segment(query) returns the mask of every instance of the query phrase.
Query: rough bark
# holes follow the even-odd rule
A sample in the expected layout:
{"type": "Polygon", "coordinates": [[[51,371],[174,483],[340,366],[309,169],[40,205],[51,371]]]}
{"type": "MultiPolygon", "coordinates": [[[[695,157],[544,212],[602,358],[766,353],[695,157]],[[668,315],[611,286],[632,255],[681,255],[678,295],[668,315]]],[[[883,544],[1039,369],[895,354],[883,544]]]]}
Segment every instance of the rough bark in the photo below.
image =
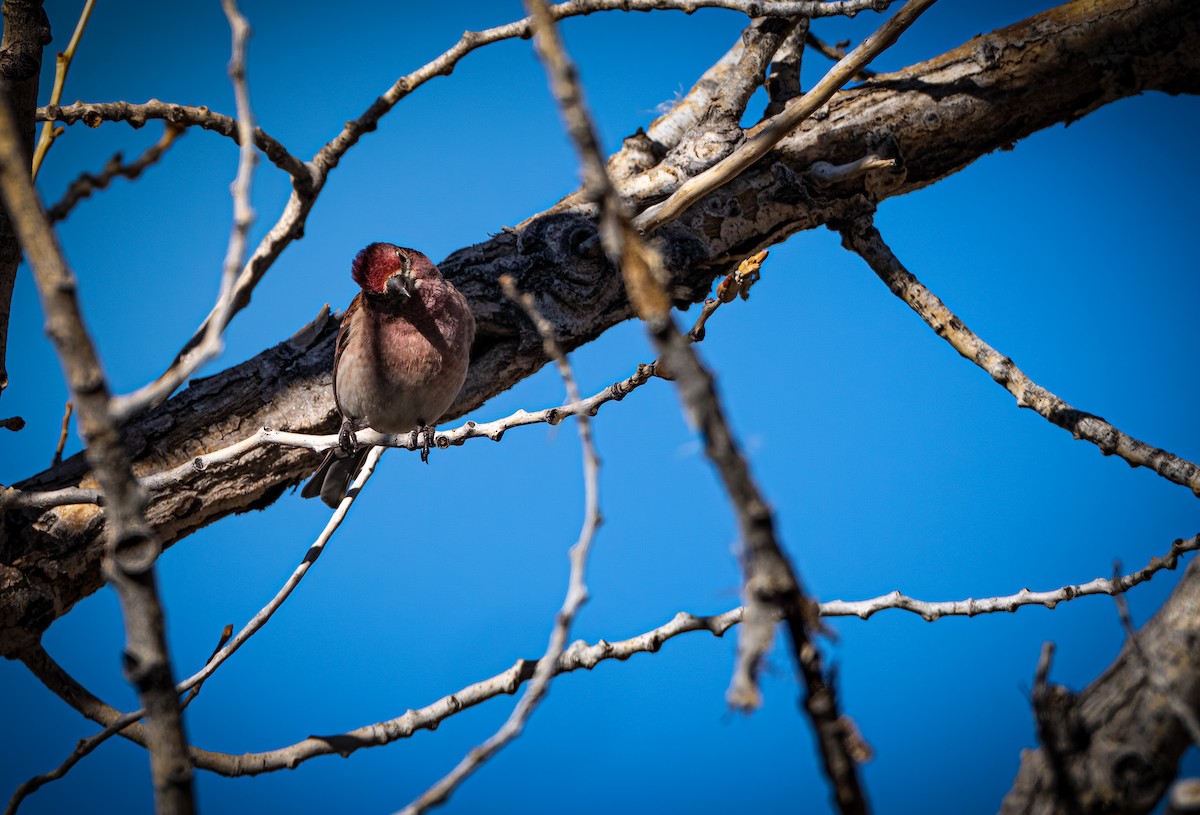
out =
{"type": "Polygon", "coordinates": [[[1053,722],[1049,747],[1023,751],[1019,773],[1000,810],[1003,815],[1109,815],[1151,812],[1175,777],[1180,758],[1192,740],[1171,706],[1179,702],[1195,713],[1200,711],[1200,561],[1193,561],[1166,603],[1138,634],[1139,649],[1128,643],[1107,671],[1078,695],[1056,687],[1049,721],[1053,722]]]}
{"type": "MultiPolygon", "coordinates": [[[[50,25],[42,6],[42,0],[4,0],[2,7],[4,26],[3,38],[0,42],[0,76],[8,87],[7,101],[18,122],[24,123],[20,135],[24,152],[31,163],[35,131],[34,113],[36,108],[43,47],[51,41],[50,25]]],[[[21,254],[20,246],[7,214],[0,205],[0,396],[8,384],[6,365],[7,338],[13,289],[21,254]]]]}
{"type": "MultiPolygon", "coordinates": [[[[1074,2],[975,39],[941,56],[843,92],[764,159],[657,232],[654,239],[671,276],[671,295],[680,306],[701,300],[716,276],[727,273],[745,256],[792,234],[866,212],[885,198],[913,191],[959,170],[981,156],[1055,123],[1072,121],[1105,104],[1147,90],[1200,93],[1200,5],[1187,0],[1074,2]],[[899,166],[822,186],[805,173],[814,162],[848,163],[870,152],[898,159],[899,166]]],[[[604,258],[589,208],[580,206],[531,219],[523,227],[454,253],[439,265],[471,301],[479,328],[467,382],[448,418],[459,416],[536,371],[546,362],[540,338],[498,289],[499,274],[512,274],[520,290],[532,293],[567,349],[583,345],[632,314],[619,277],[604,258]]],[[[264,424],[300,432],[332,432],[337,424],[328,388],[335,320],[327,320],[247,362],[192,386],[125,427],[137,473],[154,473],[243,438],[264,424]]],[[[0,516],[0,653],[11,657],[76,602],[99,587],[104,519],[98,506],[74,505],[43,512],[9,511],[0,516]]],[[[317,455],[291,448],[260,448],[233,465],[199,469],[188,484],[152,493],[147,516],[166,545],[229,514],[266,507],[315,468],[317,455]]],[[[27,491],[90,483],[81,456],[18,484],[27,491]]]]}

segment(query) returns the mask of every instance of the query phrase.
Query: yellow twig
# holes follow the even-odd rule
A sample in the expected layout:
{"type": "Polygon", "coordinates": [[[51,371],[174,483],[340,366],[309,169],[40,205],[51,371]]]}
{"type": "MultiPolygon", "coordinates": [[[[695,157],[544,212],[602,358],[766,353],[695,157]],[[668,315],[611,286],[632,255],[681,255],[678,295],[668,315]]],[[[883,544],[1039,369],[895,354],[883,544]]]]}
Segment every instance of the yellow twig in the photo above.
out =
{"type": "MultiPolygon", "coordinates": [[[[76,50],[91,14],[95,0],[85,0],[85,4],[66,50],[56,55],[56,73],[49,105],[59,105],[65,81],[76,50]]],[[[32,175],[35,180],[39,169],[55,138],[63,132],[62,128],[55,128],[53,121],[45,121],[33,156],[32,175]]]]}

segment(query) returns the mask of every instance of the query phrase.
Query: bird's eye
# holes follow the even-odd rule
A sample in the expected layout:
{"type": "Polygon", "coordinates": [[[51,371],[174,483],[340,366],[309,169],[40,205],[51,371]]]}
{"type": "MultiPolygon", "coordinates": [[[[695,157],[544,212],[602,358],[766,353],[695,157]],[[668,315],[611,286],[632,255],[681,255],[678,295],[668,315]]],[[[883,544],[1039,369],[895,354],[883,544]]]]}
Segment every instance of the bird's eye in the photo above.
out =
{"type": "Polygon", "coordinates": [[[407,254],[398,250],[397,253],[401,261],[401,267],[402,271],[405,275],[409,275],[411,272],[411,260],[407,254]]]}

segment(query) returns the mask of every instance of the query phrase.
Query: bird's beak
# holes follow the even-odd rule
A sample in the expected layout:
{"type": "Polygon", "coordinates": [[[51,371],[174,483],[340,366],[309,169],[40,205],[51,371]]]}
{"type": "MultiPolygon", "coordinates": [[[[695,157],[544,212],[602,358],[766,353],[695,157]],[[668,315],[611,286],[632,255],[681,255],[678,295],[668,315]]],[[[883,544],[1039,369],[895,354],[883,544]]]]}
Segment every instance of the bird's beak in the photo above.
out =
{"type": "Polygon", "coordinates": [[[412,289],[411,282],[405,274],[394,274],[388,278],[386,285],[387,291],[391,294],[407,298],[412,295],[412,289]]]}

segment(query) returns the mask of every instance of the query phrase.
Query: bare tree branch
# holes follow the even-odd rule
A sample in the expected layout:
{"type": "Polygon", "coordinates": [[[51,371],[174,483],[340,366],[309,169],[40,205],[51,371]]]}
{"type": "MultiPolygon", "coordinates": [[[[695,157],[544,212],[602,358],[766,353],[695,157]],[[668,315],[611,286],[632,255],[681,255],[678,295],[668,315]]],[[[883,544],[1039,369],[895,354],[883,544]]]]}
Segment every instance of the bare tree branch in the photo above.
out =
{"type": "Polygon", "coordinates": [[[811,21],[807,18],[800,18],[788,37],[778,50],[771,64],[764,84],[768,95],[768,104],[763,113],[763,118],[771,118],[781,113],[788,102],[801,94],[801,68],[805,42],[809,32],[811,21]]]}
{"type": "MultiPolygon", "coordinates": [[[[182,105],[152,99],[144,103],[131,103],[122,101],[105,103],[77,103],[65,106],[50,105],[36,109],[36,121],[56,121],[69,125],[81,122],[94,129],[107,121],[125,121],[138,130],[151,120],[160,120],[179,128],[197,127],[214,132],[240,143],[241,138],[238,121],[208,108],[182,105]]],[[[253,127],[253,142],[273,164],[291,176],[296,185],[306,188],[312,184],[313,171],[305,162],[290,154],[282,144],[258,127],[253,127]]]]}
{"type": "MultiPolygon", "coordinates": [[[[44,46],[51,41],[50,25],[42,6],[42,0],[5,0],[1,8],[4,23],[0,51],[0,76],[13,117],[19,124],[19,143],[28,163],[33,152],[35,130],[31,115],[36,106],[44,46]]],[[[10,319],[12,295],[21,254],[21,247],[8,214],[0,209],[0,397],[9,384],[6,365],[8,331],[10,319]]]]}
{"type": "MultiPolygon", "coordinates": [[[[455,790],[497,753],[520,735],[535,709],[548,692],[578,611],[588,598],[585,576],[588,556],[592,542],[601,522],[599,503],[599,461],[592,438],[590,421],[585,414],[578,414],[578,429],[582,448],[585,491],[584,520],[578,540],[570,549],[570,570],[567,594],[555,621],[549,643],[523,695],[503,725],[481,745],[471,750],[452,771],[443,777],[402,810],[403,815],[417,815],[446,802],[455,790]]],[[[517,291],[511,277],[501,279],[502,288],[509,297],[520,304],[543,337],[547,354],[556,362],[570,401],[577,403],[582,400],[568,360],[552,333],[552,326],[539,312],[533,298],[517,291]]],[[[526,0],[537,22],[539,53],[544,53],[546,32],[553,30],[544,3],[540,5],[534,0],[526,0]]]]}
{"type": "Polygon", "coordinates": [[[1062,689],[1056,690],[1052,740],[1059,764],[1057,777],[1046,748],[1022,751],[1020,770],[1000,809],[1001,814],[1034,813],[1040,815],[1120,813],[1150,813],[1177,774],[1178,761],[1191,742],[1188,731],[1165,700],[1164,693],[1178,699],[1193,711],[1200,709],[1200,650],[1195,647],[1200,635],[1200,565],[1194,560],[1168,599],[1137,636],[1141,648],[1151,661],[1150,668],[1133,653],[1134,646],[1128,642],[1118,657],[1102,675],[1078,695],[1062,689]],[[1072,793],[1067,801],[1060,799],[1059,791],[1072,793]]]}
{"type": "MultiPolygon", "coordinates": [[[[967,166],[979,156],[1060,121],[1073,120],[1116,99],[1151,90],[1185,93],[1200,92],[1200,6],[1188,0],[1150,0],[1135,4],[1106,0],[1098,4],[1072,3],[980,37],[904,71],[878,77],[830,100],[827,117],[807,120],[764,159],[657,233],[653,245],[663,262],[670,297],[676,305],[702,301],[715,279],[732,271],[739,260],[798,231],[849,220],[886,198],[919,189],[967,166]],[[897,172],[872,172],[826,188],[815,188],[806,171],[817,161],[842,165],[870,154],[899,160],[897,172]],[[879,131],[879,116],[888,118],[888,129],[879,131]]],[[[555,292],[542,306],[566,350],[575,349],[633,314],[626,290],[597,245],[595,220],[587,205],[534,220],[518,232],[500,230],[490,241],[456,251],[437,265],[471,301],[479,329],[467,382],[446,420],[460,416],[539,369],[546,361],[541,341],[516,308],[502,298],[496,280],[501,273],[512,273],[523,292],[555,292]]],[[[139,476],[173,469],[201,453],[229,446],[264,426],[304,433],[330,433],[339,422],[327,389],[337,320],[322,318],[290,339],[212,377],[196,381],[164,405],[130,422],[124,429],[139,476]]],[[[0,653],[14,656],[53,621],[102,584],[99,566],[105,532],[103,517],[93,506],[36,513],[0,512],[0,653]]],[[[234,464],[197,473],[185,486],[152,492],[147,516],[165,544],[171,543],[235,511],[265,506],[312,471],[320,457],[302,450],[267,444],[234,464]]],[[[80,456],[16,485],[27,492],[80,489],[89,468],[80,456]]]]}
{"type": "MultiPolygon", "coordinates": [[[[583,167],[584,194],[598,206],[599,237],[606,254],[620,269],[631,301],[676,382],[686,412],[704,437],[706,454],[718,470],[739,522],[743,548],[748,623],[739,640],[739,654],[729,701],[744,709],[755,706],[759,697],[754,675],[771,639],[775,621],[762,619],[780,611],[787,621],[798,666],[805,681],[805,708],[815,728],[825,771],[833,787],[835,799],[842,813],[866,813],[867,805],[850,748],[851,731],[840,717],[833,690],[823,674],[820,654],[810,635],[816,618],[815,605],[805,595],[792,568],[775,539],[773,519],[728,428],[711,377],[670,316],[659,261],[634,232],[606,168],[575,69],[549,20],[539,26],[540,53],[550,78],[550,84],[583,167]]],[[[773,52],[789,28],[783,25],[769,49],[773,52]]],[[[745,55],[754,56],[759,50],[748,43],[745,55]]]]}
{"type": "Polygon", "coordinates": [[[68,437],[70,420],[73,410],[73,403],[68,400],[65,405],[64,414],[61,426],[60,435],[52,461],[52,466],[56,466],[61,463],[63,451],[68,437]]]}
{"type": "MultiPolygon", "coordinates": [[[[80,760],[113,735],[121,733],[140,744],[145,744],[146,736],[139,725],[134,735],[121,732],[134,726],[148,713],[145,708],[129,713],[122,713],[102,703],[71,678],[51,659],[38,643],[20,656],[24,664],[55,693],[90,719],[103,715],[107,720],[105,730],[79,742],[75,750],[58,768],[24,783],[15,792],[6,810],[6,815],[13,813],[24,798],[46,784],[62,777],[80,760]]],[[[318,537],[306,552],[302,560],[272,599],[232,638],[231,627],[227,627],[216,649],[199,671],[177,685],[176,693],[188,693],[184,706],[194,699],[203,683],[254,634],[261,630],[292,593],[319,557],[374,471],[385,449],[377,446],[370,450],[343,499],[318,537]]]]}
{"type": "Polygon", "coordinates": [[[87,458],[106,497],[108,538],[104,560],[105,573],[118,592],[126,628],[125,672],[149,713],[148,741],[157,812],[185,814],[193,811],[192,781],[179,705],[174,688],[153,564],[162,547],[144,518],[145,495],[136,481],[119,430],[110,411],[109,390],[75,298],[75,279],[67,267],[29,175],[17,125],[6,103],[0,103],[0,192],[32,267],[35,282],[47,317],[46,328],[56,348],[78,413],[79,429],[87,444],[87,458]]]}
{"type": "MultiPolygon", "coordinates": [[[[94,6],[94,0],[86,0],[67,48],[56,55],[56,73],[50,100],[50,105],[58,105],[65,82],[77,48],[88,22],[94,6]]],[[[53,121],[48,121],[43,124],[42,132],[32,158],[32,177],[36,179],[41,165],[61,130],[55,128],[53,121]]]]}
{"type": "MultiPolygon", "coordinates": [[[[468,708],[499,695],[515,693],[520,684],[531,679],[538,663],[520,660],[509,671],[480,682],[417,711],[336,736],[314,737],[298,744],[265,753],[238,756],[190,748],[190,754],[197,767],[225,775],[257,774],[293,768],[309,758],[336,753],[346,756],[360,748],[379,746],[410,736],[420,729],[435,729],[442,721],[468,708]]],[[[1095,594],[1118,594],[1150,579],[1159,570],[1176,568],[1180,554],[1200,549],[1200,535],[1184,541],[1176,540],[1165,557],[1152,559],[1146,568],[1110,581],[1102,578],[1049,592],[1020,592],[1010,596],[939,602],[914,600],[898,592],[863,601],[831,601],[819,604],[821,616],[857,616],[864,619],[885,608],[913,612],[932,622],[943,617],[1012,612],[1022,605],[1040,605],[1052,609],[1060,603],[1095,594]]],[[[600,640],[595,646],[576,641],[557,659],[555,675],[581,668],[589,670],[606,659],[626,660],[635,653],[656,653],[664,642],[687,632],[706,630],[718,636],[744,620],[745,607],[737,607],[714,617],[700,617],[681,611],[670,622],[632,638],[615,642],[600,640]]],[[[89,719],[107,725],[107,729],[85,741],[88,751],[117,731],[136,743],[144,744],[145,732],[141,725],[131,724],[130,714],[123,714],[97,699],[62,670],[38,644],[22,655],[23,662],[49,689],[89,719]]],[[[194,680],[202,681],[216,669],[206,669],[179,685],[181,691],[194,680]]],[[[209,666],[225,651],[224,647],[210,658],[209,666]]]]}
{"type": "Polygon", "coordinates": [[[1076,409],[1032,381],[1006,356],[1002,355],[976,335],[938,298],[909,273],[891,251],[867,215],[842,228],[843,244],[861,256],[884,283],[960,354],[980,367],[1016,398],[1018,407],[1032,409],[1052,423],[1071,432],[1074,437],[1095,444],[1104,455],[1116,455],[1134,467],[1146,466],[1171,482],[1187,487],[1200,498],[1200,467],[1167,451],[1152,447],[1122,432],[1100,417],[1076,409]]]}
{"type": "Polygon", "coordinates": [[[914,22],[935,0],[909,0],[888,21],[837,64],[802,98],[769,121],[727,158],[681,185],[666,201],[648,208],[635,219],[635,226],[647,234],[678,217],[703,197],[738,176],[752,164],[760,160],[799,124],[814,113],[873,59],[893,44],[904,30],[914,22]]]}
{"type": "Polygon", "coordinates": [[[166,151],[185,130],[180,126],[167,122],[162,137],[136,160],[128,164],[122,163],[122,154],[118,153],[111,157],[98,175],[85,172],[72,182],[67,191],[59,201],[48,209],[47,215],[52,223],[64,220],[75,206],[82,200],[92,195],[95,191],[104,189],[118,176],[135,181],[145,169],[159,160],[166,151]]]}
{"type": "Polygon", "coordinates": [[[1161,570],[1175,570],[1182,554],[1200,549],[1200,535],[1185,540],[1177,539],[1163,556],[1152,558],[1145,568],[1127,575],[1093,579],[1085,583],[1065,586],[1051,591],[1031,591],[1026,588],[1010,595],[985,598],[935,602],[919,600],[896,591],[870,599],[849,602],[840,600],[827,601],[820,604],[821,616],[856,616],[864,620],[881,610],[895,609],[913,612],[930,623],[946,616],[964,616],[971,617],[981,614],[1004,612],[1011,613],[1026,605],[1039,605],[1053,610],[1059,603],[1090,595],[1108,595],[1117,597],[1151,578],[1161,570]]]}
{"type": "Polygon", "coordinates": [[[203,365],[220,355],[224,346],[221,334],[228,323],[233,306],[235,284],[245,256],[248,233],[255,217],[249,201],[251,184],[257,160],[257,151],[253,142],[254,118],[250,102],[245,69],[246,42],[251,32],[249,24],[238,10],[234,0],[221,0],[232,31],[232,55],[227,68],[236,98],[239,153],[238,169],[231,190],[233,201],[233,224],[225,258],[217,301],[202,337],[186,355],[180,355],[164,373],[152,382],[128,395],[113,398],[112,410],[118,421],[122,422],[165,399],[203,365]]]}
{"type": "MultiPolygon", "coordinates": [[[[836,62],[846,57],[845,47],[848,43],[839,43],[835,45],[830,45],[809,32],[805,38],[805,44],[809,47],[831,60],[836,62]]],[[[863,68],[854,79],[868,80],[876,76],[876,72],[863,68]]]]}

